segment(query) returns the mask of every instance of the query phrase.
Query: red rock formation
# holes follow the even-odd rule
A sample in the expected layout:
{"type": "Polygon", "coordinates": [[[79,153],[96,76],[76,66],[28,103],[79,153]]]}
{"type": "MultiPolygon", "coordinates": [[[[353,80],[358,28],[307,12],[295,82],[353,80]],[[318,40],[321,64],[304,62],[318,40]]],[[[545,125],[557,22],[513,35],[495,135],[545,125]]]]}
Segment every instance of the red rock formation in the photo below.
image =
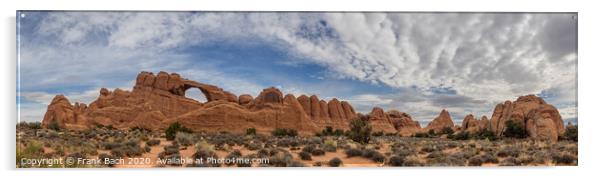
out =
{"type": "Polygon", "coordinates": [[[300,103],[304,110],[306,114],[307,114],[311,116],[311,106],[310,99],[309,97],[305,95],[302,95],[297,98],[297,99],[299,103],[300,103]]]}
{"type": "MultiPolygon", "coordinates": [[[[256,128],[259,133],[269,133],[275,128],[289,128],[298,130],[301,135],[312,135],[328,126],[347,131],[351,120],[359,117],[350,103],[333,98],[328,102],[321,100],[315,95],[309,97],[302,95],[297,98],[290,94],[285,95],[275,87],[264,89],[255,99],[250,95],[245,94],[238,96],[215,86],[201,83],[183,78],[174,73],[160,72],[156,75],[149,72],[141,72],[137,77],[132,91],[117,89],[111,91],[105,88],[100,89],[98,98],[88,105],[81,103],[71,104],[67,98],[58,94],[49,105],[42,123],[43,128],[55,123],[60,127],[79,130],[83,130],[98,125],[110,125],[117,128],[139,127],[154,130],[164,130],[170,123],[179,122],[196,131],[206,131],[211,132],[226,131],[244,133],[247,128],[256,128]],[[185,91],[191,88],[199,88],[208,101],[204,103],[185,97],[185,91]]],[[[461,129],[471,131],[489,128],[499,136],[503,131],[503,123],[508,120],[515,120],[525,125],[531,138],[555,140],[565,132],[561,117],[555,108],[533,95],[519,97],[514,103],[509,101],[496,105],[491,122],[485,117],[476,121],[472,115],[466,117],[461,129]]],[[[407,114],[393,110],[387,112],[377,107],[367,116],[375,132],[398,133],[405,136],[411,135],[421,130],[420,125],[407,114]]],[[[432,129],[438,132],[446,127],[455,127],[448,112],[444,110],[424,130],[432,129]]]]}
{"type": "Polygon", "coordinates": [[[238,97],[231,93],[215,86],[188,80],[175,73],[160,72],[156,75],[149,72],[141,72],[136,79],[136,83],[131,92],[118,89],[111,91],[102,87],[98,98],[87,106],[81,103],[72,104],[62,95],[57,95],[50,104],[43,120],[43,126],[47,127],[50,123],[55,122],[61,127],[73,129],[85,129],[98,125],[109,125],[119,128],[139,127],[154,130],[163,130],[170,124],[177,121],[196,131],[227,131],[244,133],[247,128],[256,128],[258,132],[268,133],[275,128],[290,128],[298,130],[300,134],[312,135],[328,126],[338,129],[348,130],[348,121],[355,117],[355,110],[346,102],[340,102],[336,99],[331,100],[330,105],[313,94],[310,98],[304,95],[296,98],[292,95],[283,96],[281,91],[273,87],[265,89],[254,99],[251,95],[243,94],[238,97]],[[191,88],[198,88],[207,99],[207,103],[201,103],[195,100],[185,97],[185,91],[191,88]]]}
{"type": "Polygon", "coordinates": [[[561,117],[557,109],[553,106],[548,104],[542,99],[534,95],[528,95],[524,96],[520,96],[515,102],[507,101],[502,104],[498,104],[494,110],[491,120],[491,129],[496,135],[501,136],[505,128],[506,121],[512,120],[525,126],[528,133],[531,138],[541,140],[547,140],[556,141],[564,132],[564,125],[561,117]]]}
{"type": "Polygon", "coordinates": [[[240,105],[245,105],[251,103],[251,102],[253,99],[253,97],[251,95],[247,94],[243,94],[239,96],[238,99],[240,105]]]}
{"type": "Polygon", "coordinates": [[[316,95],[312,95],[310,98],[310,111],[309,115],[313,118],[323,118],[328,116],[322,115],[328,113],[322,113],[321,110],[320,101],[316,95]]]}
{"type": "Polygon", "coordinates": [[[409,114],[395,110],[389,110],[387,113],[390,120],[395,129],[396,129],[401,136],[410,136],[421,130],[421,126],[420,126],[419,122],[413,120],[411,116],[409,114]]]}
{"type": "Polygon", "coordinates": [[[437,133],[441,132],[444,128],[449,127],[453,129],[454,128],[454,124],[449,113],[449,112],[444,109],[443,109],[438,116],[429,123],[425,129],[425,131],[433,130],[437,133]]]}
{"type": "Polygon", "coordinates": [[[393,125],[389,117],[384,111],[382,108],[378,107],[374,107],[368,116],[369,116],[369,121],[372,127],[372,131],[375,132],[393,133],[397,133],[397,131],[393,125]]]}
{"type": "Polygon", "coordinates": [[[470,133],[476,133],[483,130],[490,130],[489,127],[489,121],[486,116],[482,116],[481,120],[476,120],[472,114],[468,114],[464,119],[460,130],[462,130],[466,131],[470,133]]]}

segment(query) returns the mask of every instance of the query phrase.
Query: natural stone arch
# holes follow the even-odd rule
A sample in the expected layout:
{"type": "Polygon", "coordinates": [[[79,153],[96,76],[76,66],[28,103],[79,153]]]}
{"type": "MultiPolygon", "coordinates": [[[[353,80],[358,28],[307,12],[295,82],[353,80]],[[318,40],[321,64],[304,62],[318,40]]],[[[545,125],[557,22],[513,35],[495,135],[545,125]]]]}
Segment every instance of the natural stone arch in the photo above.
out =
{"type": "Polygon", "coordinates": [[[232,102],[237,102],[237,96],[229,92],[215,86],[211,85],[209,85],[188,80],[184,80],[183,83],[182,89],[184,93],[189,89],[192,88],[196,88],[200,90],[205,96],[208,102],[216,100],[226,100],[232,102]]]}
{"type": "Polygon", "coordinates": [[[190,88],[184,89],[183,96],[188,98],[193,99],[199,102],[204,103],[209,101],[209,98],[207,97],[207,93],[202,90],[201,88],[191,87],[190,88]]]}

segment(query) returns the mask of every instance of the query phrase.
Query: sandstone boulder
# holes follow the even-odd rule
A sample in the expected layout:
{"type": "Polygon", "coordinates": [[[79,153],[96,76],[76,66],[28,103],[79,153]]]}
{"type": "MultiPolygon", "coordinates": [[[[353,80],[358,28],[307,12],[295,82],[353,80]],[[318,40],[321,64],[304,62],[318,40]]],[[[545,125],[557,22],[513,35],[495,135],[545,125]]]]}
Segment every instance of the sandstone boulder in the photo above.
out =
{"type": "Polygon", "coordinates": [[[401,136],[410,136],[421,130],[421,126],[420,126],[419,122],[413,120],[411,116],[409,114],[395,110],[388,110],[387,114],[392,124],[401,136]]]}
{"type": "Polygon", "coordinates": [[[449,112],[444,109],[444,110],[441,111],[439,115],[430,122],[429,123],[425,129],[425,131],[434,130],[434,132],[438,133],[442,131],[444,128],[448,127],[453,129],[454,128],[454,124],[449,113],[449,112]]]}
{"type": "Polygon", "coordinates": [[[253,97],[251,95],[247,94],[243,94],[239,96],[238,100],[240,105],[245,105],[250,103],[253,99],[253,97]]]}

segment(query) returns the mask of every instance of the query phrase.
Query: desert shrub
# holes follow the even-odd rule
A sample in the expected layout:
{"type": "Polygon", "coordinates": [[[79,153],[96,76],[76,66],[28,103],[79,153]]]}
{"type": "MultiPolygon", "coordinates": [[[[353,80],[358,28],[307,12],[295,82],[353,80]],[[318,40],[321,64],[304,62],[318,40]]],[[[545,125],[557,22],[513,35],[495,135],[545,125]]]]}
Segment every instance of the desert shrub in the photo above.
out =
{"type": "Polygon", "coordinates": [[[370,159],[376,162],[384,162],[385,157],[379,152],[373,149],[366,149],[368,150],[364,150],[362,154],[363,157],[370,159]]]}
{"type": "Polygon", "coordinates": [[[302,148],[302,151],[310,153],[312,153],[315,148],[316,148],[315,145],[311,144],[309,145],[307,145],[302,148]]]}
{"type": "Polygon", "coordinates": [[[246,131],[246,135],[256,135],[256,129],[254,128],[247,128],[246,131]]]}
{"type": "Polygon", "coordinates": [[[500,151],[498,151],[496,155],[499,157],[507,157],[509,156],[514,157],[518,157],[518,156],[520,153],[519,149],[515,148],[517,147],[512,147],[508,146],[507,147],[503,147],[500,151]]]}
{"type": "Polygon", "coordinates": [[[450,134],[446,137],[449,139],[456,140],[468,140],[470,138],[470,134],[466,131],[462,131],[456,134],[450,134]]]}
{"type": "Polygon", "coordinates": [[[385,158],[386,159],[384,155],[378,152],[374,154],[373,154],[371,158],[369,158],[375,162],[380,163],[381,163],[385,162],[385,158]]]}
{"type": "Polygon", "coordinates": [[[415,152],[409,149],[395,149],[393,150],[395,154],[395,155],[399,156],[404,157],[412,155],[414,155],[415,152]]]}
{"type": "Polygon", "coordinates": [[[35,130],[43,128],[42,127],[40,122],[28,122],[30,123],[23,121],[18,124],[18,127],[22,128],[26,128],[35,130]]]}
{"type": "Polygon", "coordinates": [[[337,147],[337,143],[335,141],[331,140],[326,140],[322,146],[323,149],[328,152],[336,152],[337,147]]]}
{"type": "Polygon", "coordinates": [[[306,166],[302,163],[298,161],[292,161],[289,165],[288,167],[304,167],[306,166]]]}
{"type": "Polygon", "coordinates": [[[404,161],[405,157],[406,156],[400,156],[396,155],[391,157],[390,156],[388,163],[391,166],[403,166],[404,161]]]}
{"type": "Polygon", "coordinates": [[[321,135],[324,136],[332,136],[334,133],[333,128],[330,126],[326,126],[324,130],[323,128],[321,135]]]}
{"type": "Polygon", "coordinates": [[[483,163],[497,163],[499,162],[497,158],[494,156],[490,154],[483,154],[481,155],[480,156],[480,157],[483,163]]]}
{"type": "Polygon", "coordinates": [[[112,155],[116,157],[125,157],[123,156],[131,157],[143,155],[141,154],[145,152],[145,149],[144,149],[139,146],[137,141],[133,140],[129,140],[123,143],[123,144],[111,149],[111,155],[112,155]]]}
{"type": "Polygon", "coordinates": [[[513,157],[509,157],[504,159],[500,162],[500,166],[517,166],[521,164],[520,160],[516,159],[518,158],[513,157]]]}
{"type": "Polygon", "coordinates": [[[516,122],[512,120],[509,120],[505,122],[505,131],[504,129],[503,135],[504,137],[517,138],[526,138],[527,136],[527,132],[523,124],[519,122],[516,122]]]}
{"type": "Polygon", "coordinates": [[[176,138],[176,134],[179,132],[189,133],[193,133],[191,132],[193,131],[183,126],[178,122],[177,122],[170,124],[170,125],[165,131],[165,136],[167,140],[173,140],[176,138]]]}
{"type": "Polygon", "coordinates": [[[283,167],[292,166],[293,164],[293,158],[291,154],[287,152],[277,152],[276,154],[272,155],[269,159],[269,163],[274,166],[277,167],[283,167]]]}
{"type": "Polygon", "coordinates": [[[492,131],[485,129],[483,130],[481,130],[477,132],[474,136],[474,138],[479,139],[498,140],[497,139],[496,135],[492,131]]]}
{"type": "Polygon", "coordinates": [[[202,160],[204,161],[201,163],[194,162],[194,163],[189,166],[196,167],[218,167],[222,165],[218,162],[213,163],[208,160],[208,158],[218,158],[217,154],[215,153],[214,146],[210,144],[203,140],[203,141],[198,142],[195,146],[196,152],[191,156],[195,159],[202,160]]]}
{"type": "Polygon", "coordinates": [[[362,156],[363,152],[360,150],[355,148],[352,148],[345,150],[345,154],[347,155],[348,159],[349,157],[362,156]]]}
{"type": "Polygon", "coordinates": [[[563,153],[559,154],[553,154],[552,157],[553,162],[557,164],[570,165],[577,162],[577,157],[574,156],[568,153],[563,153]]]}
{"type": "Polygon", "coordinates": [[[55,131],[60,131],[61,129],[59,123],[57,121],[54,121],[50,122],[47,126],[47,128],[55,131]]]}
{"type": "Polygon", "coordinates": [[[311,153],[314,157],[315,156],[325,155],[325,151],[319,148],[315,148],[311,153]]]}
{"type": "Polygon", "coordinates": [[[330,159],[328,163],[330,167],[338,167],[342,164],[342,160],[337,157],[332,158],[331,161],[330,159]]]}
{"type": "Polygon", "coordinates": [[[403,165],[406,166],[424,166],[424,164],[418,157],[414,156],[409,156],[405,158],[403,165]]]}
{"type": "Polygon", "coordinates": [[[303,151],[299,153],[299,157],[303,160],[312,160],[312,155],[310,153],[303,151]]]}
{"type": "Polygon", "coordinates": [[[498,163],[498,159],[494,156],[490,154],[483,154],[481,155],[477,155],[472,157],[467,161],[469,162],[468,165],[471,166],[480,166],[484,163],[498,163]]]}
{"type": "Polygon", "coordinates": [[[293,137],[298,135],[297,131],[293,129],[277,128],[273,130],[272,133],[273,136],[281,137],[285,136],[289,136],[293,137]]]}
{"type": "Polygon", "coordinates": [[[107,150],[111,150],[115,148],[119,147],[123,144],[115,142],[101,142],[100,144],[101,148],[107,150]]]}
{"type": "Polygon", "coordinates": [[[193,144],[193,140],[194,136],[192,134],[188,133],[181,132],[177,132],[175,137],[175,141],[179,142],[177,143],[184,146],[189,146],[193,144]]]}
{"type": "Polygon", "coordinates": [[[336,129],[333,134],[335,136],[343,136],[344,135],[344,131],[341,129],[336,129]]]}
{"type": "Polygon", "coordinates": [[[270,156],[270,153],[268,149],[264,148],[262,149],[260,149],[257,153],[258,158],[265,158],[270,156]]]}
{"type": "Polygon", "coordinates": [[[565,130],[565,132],[562,139],[569,140],[577,142],[578,140],[578,126],[576,125],[568,125],[565,130]]]}
{"type": "Polygon", "coordinates": [[[370,136],[372,129],[372,128],[368,121],[360,119],[355,119],[350,122],[350,125],[349,138],[356,142],[364,144],[368,143],[370,140],[370,136]]]}
{"type": "Polygon", "coordinates": [[[440,132],[440,134],[445,134],[449,135],[454,133],[454,130],[450,127],[444,127],[440,132]]]}
{"type": "Polygon", "coordinates": [[[384,132],[383,131],[380,131],[372,133],[372,136],[378,136],[376,137],[380,136],[384,136],[384,132]]]}
{"type": "Polygon", "coordinates": [[[412,137],[421,138],[426,138],[430,137],[430,135],[426,133],[420,132],[415,133],[412,137]]]}
{"type": "Polygon", "coordinates": [[[430,158],[438,158],[445,157],[445,156],[442,152],[438,151],[436,151],[431,153],[430,153],[425,157],[430,158]]]}
{"type": "Polygon", "coordinates": [[[150,139],[152,140],[148,140],[146,143],[147,146],[154,146],[159,145],[161,141],[157,139],[150,139]]]}
{"type": "Polygon", "coordinates": [[[429,153],[437,150],[436,147],[435,147],[431,145],[429,145],[421,147],[420,151],[422,152],[429,153]]]}
{"type": "Polygon", "coordinates": [[[261,149],[262,148],[262,144],[259,142],[253,141],[255,142],[253,142],[246,144],[246,148],[252,151],[261,149]]]}
{"type": "MultiPolygon", "coordinates": [[[[233,159],[234,157],[234,159],[242,157],[242,152],[241,154],[240,150],[233,150],[233,151],[229,153],[226,157],[227,158],[233,159]]],[[[232,165],[235,163],[226,163],[226,165],[232,165]]],[[[236,160],[231,160],[234,161],[236,160]]]]}
{"type": "Polygon", "coordinates": [[[468,161],[468,165],[471,166],[481,166],[483,162],[480,157],[481,156],[475,156],[471,157],[468,161]]]}

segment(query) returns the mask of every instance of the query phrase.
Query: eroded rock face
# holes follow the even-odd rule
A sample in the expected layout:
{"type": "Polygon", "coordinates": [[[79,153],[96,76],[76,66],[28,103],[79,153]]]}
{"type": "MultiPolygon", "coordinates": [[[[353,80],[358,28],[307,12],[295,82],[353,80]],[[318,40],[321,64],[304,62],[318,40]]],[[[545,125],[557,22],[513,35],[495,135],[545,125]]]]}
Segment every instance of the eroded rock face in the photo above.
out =
{"type": "Polygon", "coordinates": [[[60,127],[83,130],[98,125],[112,126],[118,128],[124,128],[138,127],[153,130],[164,130],[170,123],[179,122],[196,131],[206,131],[210,132],[227,131],[244,133],[247,128],[256,128],[258,132],[269,133],[275,128],[289,128],[298,130],[300,134],[313,135],[327,126],[344,130],[348,129],[348,121],[355,117],[355,111],[349,103],[332,99],[330,104],[314,95],[310,97],[303,95],[297,98],[290,94],[284,96],[279,89],[272,87],[265,89],[255,98],[247,94],[237,96],[216,86],[201,83],[183,78],[178,74],[172,73],[160,72],[156,75],[149,72],[141,72],[136,79],[136,83],[132,91],[117,89],[111,91],[105,88],[100,89],[98,98],[88,106],[82,103],[71,104],[67,98],[62,95],[57,95],[49,105],[43,121],[43,126],[47,128],[50,123],[57,123],[60,127]],[[208,101],[204,103],[185,97],[185,92],[191,88],[199,88],[208,101]]]}
{"type": "Polygon", "coordinates": [[[433,130],[437,133],[441,132],[444,128],[448,127],[453,129],[454,128],[454,124],[449,113],[449,112],[444,109],[443,109],[438,116],[429,123],[425,129],[426,131],[433,130]]]}
{"type": "Polygon", "coordinates": [[[475,133],[479,132],[483,130],[490,130],[489,127],[489,121],[486,116],[482,116],[480,120],[475,119],[473,115],[472,114],[468,114],[464,119],[462,123],[461,129],[470,133],[475,133]]]}
{"type": "Polygon", "coordinates": [[[564,125],[561,117],[557,109],[553,106],[548,104],[542,99],[534,95],[527,95],[525,96],[520,96],[515,102],[507,101],[502,104],[498,104],[494,110],[491,120],[491,129],[496,135],[501,136],[505,128],[506,121],[512,120],[525,126],[528,133],[531,138],[539,140],[547,140],[556,141],[558,137],[564,134],[564,125]]]}
{"type": "Polygon", "coordinates": [[[409,114],[395,110],[389,110],[387,113],[388,116],[395,129],[396,129],[401,136],[410,136],[421,130],[421,126],[420,126],[419,122],[413,120],[411,116],[409,114]]]}
{"type": "Polygon", "coordinates": [[[253,99],[253,97],[251,95],[247,94],[242,94],[244,95],[240,95],[238,99],[240,105],[245,105],[251,103],[251,102],[253,99]]]}

